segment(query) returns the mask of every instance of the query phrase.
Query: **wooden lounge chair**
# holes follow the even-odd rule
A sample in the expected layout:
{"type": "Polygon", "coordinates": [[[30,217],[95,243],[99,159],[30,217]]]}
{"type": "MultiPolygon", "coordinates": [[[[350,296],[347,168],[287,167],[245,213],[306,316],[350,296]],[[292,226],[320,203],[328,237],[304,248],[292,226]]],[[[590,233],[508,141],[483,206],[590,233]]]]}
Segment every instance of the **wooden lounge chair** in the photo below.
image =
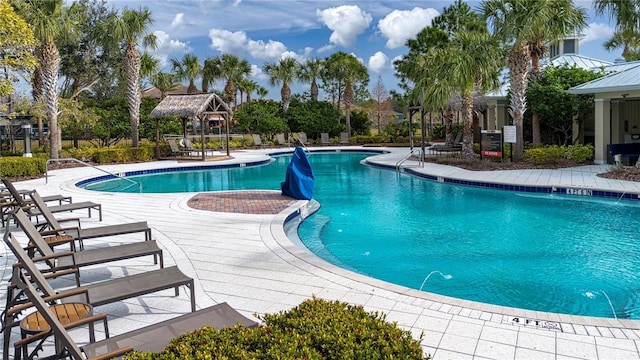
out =
{"type": "MultiPolygon", "coordinates": [[[[79,347],[70,336],[58,319],[50,310],[45,301],[36,291],[34,287],[23,275],[16,282],[48,323],[58,343],[58,350],[61,357],[66,356],[76,360],[89,359],[109,359],[122,356],[128,352],[135,350],[144,352],[148,351],[157,352],[163,350],[169,343],[171,339],[179,335],[200,329],[204,326],[211,326],[216,328],[229,327],[239,324],[249,327],[254,327],[258,325],[255,321],[250,320],[232,308],[226,303],[222,303],[171,319],[116,336],[108,338],[79,347]]],[[[38,339],[27,338],[16,344],[16,353],[20,352],[19,349],[38,339]]]]}
{"type": "Polygon", "coordinates": [[[278,143],[278,145],[283,146],[290,146],[290,145],[285,139],[285,134],[283,133],[278,133],[280,134],[276,134],[276,139],[278,143]]]}
{"type": "Polygon", "coordinates": [[[299,140],[301,144],[306,145],[308,143],[307,134],[303,132],[299,132],[298,135],[298,140],[299,140]]]}
{"type": "Polygon", "coordinates": [[[459,152],[462,150],[462,146],[461,142],[462,138],[462,132],[459,132],[451,145],[444,144],[440,144],[432,145],[429,149],[430,152],[435,153],[448,152],[446,153],[455,152],[459,152]]]}
{"type": "Polygon", "coordinates": [[[66,238],[70,238],[79,242],[80,250],[84,250],[84,244],[83,240],[97,238],[143,232],[146,241],[151,240],[151,230],[148,226],[146,221],[95,227],[91,228],[81,228],[81,224],[79,218],[63,219],[57,219],[49,209],[37,192],[33,191],[30,195],[33,202],[46,221],[40,225],[39,232],[48,243],[57,239],[66,238]],[[74,227],[63,227],[60,222],[74,222],[74,227]]]}
{"type": "Polygon", "coordinates": [[[261,148],[265,147],[265,144],[263,144],[261,138],[259,134],[252,134],[252,138],[254,145],[254,147],[261,147],[261,148]]]}
{"type": "MultiPolygon", "coordinates": [[[[87,209],[88,211],[88,215],[90,218],[92,209],[98,211],[99,215],[99,220],[102,221],[102,213],[101,204],[88,201],[75,203],[68,203],[49,207],[49,209],[52,213],[67,212],[76,210],[87,209]]],[[[18,206],[27,212],[29,217],[38,217],[40,214],[39,210],[34,208],[33,204],[23,198],[10,180],[6,178],[2,178],[3,183],[11,193],[18,206]]]]}
{"type": "Polygon", "coordinates": [[[184,154],[189,155],[191,151],[180,149],[176,142],[174,138],[168,138],[167,141],[170,147],[171,152],[173,157],[177,158],[179,156],[186,155],[184,154]]]}
{"type": "MultiPolygon", "coordinates": [[[[91,265],[99,264],[150,255],[154,257],[154,264],[157,264],[159,258],[160,267],[163,268],[163,262],[162,251],[158,246],[156,242],[152,240],[78,251],[72,251],[64,253],[54,253],[50,245],[43,238],[36,228],[21,209],[17,209],[14,213],[14,217],[18,225],[24,232],[30,240],[28,249],[35,248],[41,255],[47,259],[46,262],[52,269],[57,269],[78,268],[91,265]]],[[[76,247],[72,246],[72,250],[76,247]]]]}
{"type": "MultiPolygon", "coordinates": [[[[3,227],[5,225],[7,220],[10,216],[11,211],[20,205],[15,201],[12,193],[9,189],[3,186],[3,188],[0,194],[0,214],[1,218],[0,221],[3,227]]],[[[65,203],[72,203],[72,199],[71,196],[55,195],[50,195],[46,196],[41,197],[45,203],[52,202],[57,202],[59,206],[65,203]]],[[[34,190],[15,190],[20,194],[22,199],[26,202],[30,202],[28,195],[34,190]]]]}
{"type": "Polygon", "coordinates": [[[324,145],[330,145],[330,142],[329,133],[321,133],[321,144],[324,145]]]}
{"type": "Polygon", "coordinates": [[[347,132],[342,132],[340,135],[340,144],[343,145],[349,145],[349,137],[347,132]]]}
{"type": "MultiPolygon", "coordinates": [[[[185,286],[190,289],[191,307],[192,312],[196,311],[194,280],[183,273],[175,266],[163,268],[128,276],[104,281],[61,292],[54,290],[32,260],[27,255],[13,235],[5,231],[4,240],[17,258],[19,266],[14,266],[14,271],[24,270],[32,281],[34,281],[47,300],[58,300],[62,303],[87,303],[94,307],[173,288],[177,297],[181,286],[185,286]]],[[[20,294],[7,293],[7,309],[14,309],[10,313],[6,311],[4,321],[4,347],[6,352],[10,341],[10,331],[19,313],[16,309],[24,308],[27,304],[17,298],[20,294]]]]}

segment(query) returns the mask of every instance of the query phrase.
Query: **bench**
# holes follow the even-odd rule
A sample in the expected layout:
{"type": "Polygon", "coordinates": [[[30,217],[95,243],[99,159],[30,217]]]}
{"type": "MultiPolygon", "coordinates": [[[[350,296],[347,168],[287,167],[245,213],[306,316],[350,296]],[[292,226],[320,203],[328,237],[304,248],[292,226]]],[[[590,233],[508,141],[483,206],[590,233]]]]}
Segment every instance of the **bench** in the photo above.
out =
{"type": "Polygon", "coordinates": [[[609,144],[609,150],[612,157],[613,157],[616,164],[620,164],[624,163],[626,165],[634,164],[640,156],[640,143],[623,143],[619,144],[609,144]]]}

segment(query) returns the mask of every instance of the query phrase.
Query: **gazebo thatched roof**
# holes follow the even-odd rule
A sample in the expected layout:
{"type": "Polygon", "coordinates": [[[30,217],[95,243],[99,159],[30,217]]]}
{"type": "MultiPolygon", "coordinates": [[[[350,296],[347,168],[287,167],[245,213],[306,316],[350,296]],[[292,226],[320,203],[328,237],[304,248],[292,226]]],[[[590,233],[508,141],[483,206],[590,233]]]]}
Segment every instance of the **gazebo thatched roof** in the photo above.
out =
{"type": "Polygon", "coordinates": [[[219,95],[212,93],[207,94],[172,95],[170,95],[163,99],[150,113],[150,117],[168,117],[191,118],[199,118],[202,114],[209,113],[218,113],[225,112],[232,116],[232,111],[219,95]]]}
{"type": "Polygon", "coordinates": [[[205,159],[205,122],[210,116],[218,118],[223,117],[225,125],[226,147],[227,156],[230,156],[229,141],[229,125],[233,112],[220,96],[213,93],[207,94],[170,95],[165,98],[151,111],[150,116],[155,118],[166,117],[178,117],[183,119],[183,123],[188,118],[194,119],[199,119],[202,125],[200,130],[202,151],[201,152],[203,162],[205,159]]]}
{"type": "MultiPolygon", "coordinates": [[[[484,111],[488,108],[488,99],[484,94],[479,91],[475,90],[472,94],[473,100],[473,112],[480,113],[484,111]]],[[[456,111],[460,111],[462,107],[462,99],[459,92],[456,92],[452,94],[450,99],[446,107],[452,110],[456,111]]]]}

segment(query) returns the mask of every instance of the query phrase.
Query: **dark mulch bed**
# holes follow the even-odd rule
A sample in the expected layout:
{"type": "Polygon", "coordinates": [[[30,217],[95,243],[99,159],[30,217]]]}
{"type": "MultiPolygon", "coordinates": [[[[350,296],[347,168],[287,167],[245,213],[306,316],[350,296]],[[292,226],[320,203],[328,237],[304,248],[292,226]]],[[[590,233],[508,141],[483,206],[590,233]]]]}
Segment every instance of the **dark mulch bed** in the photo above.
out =
{"type": "MultiPolygon", "coordinates": [[[[513,163],[509,161],[502,162],[489,160],[482,160],[477,159],[469,160],[465,160],[454,157],[442,157],[440,158],[428,158],[424,161],[459,167],[473,171],[511,170],[528,169],[556,169],[572,167],[589,164],[581,164],[574,161],[564,160],[551,164],[536,165],[526,161],[522,161],[517,163],[513,163]]],[[[619,168],[612,166],[609,172],[598,174],[599,177],[621,180],[634,181],[640,181],[640,168],[634,167],[621,167],[619,168]]]]}

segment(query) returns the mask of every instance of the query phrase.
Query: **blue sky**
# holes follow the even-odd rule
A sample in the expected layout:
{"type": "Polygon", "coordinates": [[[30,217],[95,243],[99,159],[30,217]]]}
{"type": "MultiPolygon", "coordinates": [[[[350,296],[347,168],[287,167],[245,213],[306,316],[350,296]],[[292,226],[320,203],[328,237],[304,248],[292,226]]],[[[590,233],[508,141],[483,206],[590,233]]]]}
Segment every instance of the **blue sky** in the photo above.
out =
{"type": "MultiPolygon", "coordinates": [[[[129,7],[135,9],[146,6],[151,11],[154,21],[151,28],[159,40],[159,46],[155,51],[155,56],[166,66],[164,71],[172,71],[167,60],[172,58],[181,59],[187,52],[198,56],[201,62],[207,58],[229,53],[249,61],[254,69],[251,78],[269,90],[269,98],[279,99],[280,88],[269,86],[261,69],[265,62],[275,62],[284,57],[293,57],[302,62],[311,58],[325,58],[338,51],[354,54],[370,71],[370,90],[380,75],[387,90],[396,89],[398,80],[393,76],[392,61],[406,53],[405,41],[414,36],[447,6],[452,4],[454,0],[390,1],[354,0],[347,2],[343,0],[172,0],[108,0],[108,4],[117,8],[129,7]]],[[[614,24],[606,17],[596,17],[590,0],[577,0],[575,4],[587,10],[589,16],[588,27],[583,31],[584,37],[580,44],[580,54],[602,60],[612,61],[620,57],[620,51],[607,52],[602,45],[612,34],[614,24]]],[[[309,87],[305,84],[294,84],[291,89],[295,92],[302,92],[309,87]]],[[[480,1],[467,1],[471,7],[476,9],[480,1]]],[[[216,84],[215,88],[221,90],[224,84],[216,84]]]]}

